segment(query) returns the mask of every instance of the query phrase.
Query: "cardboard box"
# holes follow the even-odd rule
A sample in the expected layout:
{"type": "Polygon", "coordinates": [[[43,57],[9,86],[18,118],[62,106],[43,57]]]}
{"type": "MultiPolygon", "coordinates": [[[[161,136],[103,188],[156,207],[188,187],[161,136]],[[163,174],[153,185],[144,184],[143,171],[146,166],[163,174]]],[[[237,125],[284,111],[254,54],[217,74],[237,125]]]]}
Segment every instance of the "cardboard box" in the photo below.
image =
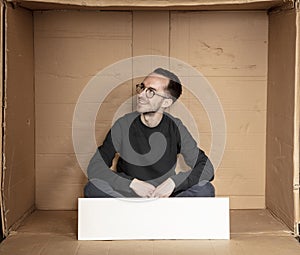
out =
{"type": "MultiPolygon", "coordinates": [[[[156,55],[177,58],[187,63],[203,74],[215,90],[223,106],[227,127],[227,140],[225,152],[214,182],[218,196],[230,196],[232,209],[256,209],[267,208],[299,235],[299,58],[298,44],[299,24],[298,1],[271,0],[249,1],[95,1],[91,0],[85,1],[27,1],[1,1],[2,41],[2,105],[2,137],[1,212],[4,235],[8,235],[32,210],[77,210],[77,197],[81,197],[86,178],[75,155],[72,138],[72,124],[75,105],[86,84],[101,70],[123,59],[141,55],[156,55]]],[[[126,102],[131,109],[135,104],[126,101],[132,97],[134,83],[128,80],[109,93],[98,112],[96,122],[97,143],[101,143],[120,105],[126,102]]],[[[211,148],[212,136],[209,118],[204,108],[190,90],[185,90],[181,100],[194,117],[200,134],[200,146],[208,153],[211,148]]],[[[115,70],[108,77],[118,78],[122,73],[115,70]]],[[[131,71],[132,76],[139,67],[133,64],[131,71]]],[[[181,73],[180,66],[172,66],[172,70],[181,73]]]]}

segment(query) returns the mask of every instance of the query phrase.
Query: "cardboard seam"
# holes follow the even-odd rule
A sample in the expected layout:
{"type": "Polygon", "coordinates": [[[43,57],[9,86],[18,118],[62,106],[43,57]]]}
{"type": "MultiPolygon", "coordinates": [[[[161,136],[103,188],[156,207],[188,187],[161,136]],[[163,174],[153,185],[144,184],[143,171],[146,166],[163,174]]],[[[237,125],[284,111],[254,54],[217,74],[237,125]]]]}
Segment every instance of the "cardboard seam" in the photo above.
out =
{"type": "MultiPolygon", "coordinates": [[[[132,58],[134,55],[134,33],[133,35],[134,27],[134,11],[131,11],[131,49],[130,47],[131,53],[132,58]]],[[[134,93],[133,74],[134,66],[133,59],[131,62],[131,69],[132,75],[131,84],[132,90],[131,88],[132,92],[132,96],[134,93]]],[[[132,97],[131,104],[131,108],[133,112],[134,108],[133,110],[134,101],[134,97],[132,97]]]]}
{"type": "Polygon", "coordinates": [[[17,220],[16,221],[10,228],[6,230],[6,237],[18,229],[23,222],[25,218],[26,218],[30,215],[35,211],[35,207],[34,205],[28,209],[21,217],[17,220]]]}
{"type": "MultiPolygon", "coordinates": [[[[1,3],[1,13],[2,17],[1,24],[1,50],[1,65],[2,71],[1,69],[2,75],[1,85],[2,93],[2,97],[3,97],[4,79],[4,74],[5,70],[4,65],[5,61],[4,60],[4,39],[5,41],[4,34],[5,29],[4,31],[5,25],[4,27],[5,22],[4,9],[5,7],[2,0],[1,3]]],[[[3,206],[2,189],[2,183],[3,177],[2,179],[3,169],[3,158],[1,155],[1,163],[0,182],[0,188],[1,186],[0,195],[0,203],[1,223],[1,230],[0,228],[1,234],[1,238],[5,236],[4,233],[5,226],[3,206]]],[[[3,107],[0,108],[2,108],[1,111],[1,121],[3,121],[3,107]]],[[[1,137],[1,143],[0,147],[2,152],[2,147],[3,141],[1,137]]],[[[1,98],[2,99],[1,103],[1,107],[3,105],[3,98],[1,98]]],[[[1,123],[1,128],[2,130],[3,123],[1,123]]],[[[0,131],[3,132],[3,131],[4,130],[0,131]]]]}
{"type": "Polygon", "coordinates": [[[270,13],[279,13],[283,11],[295,9],[296,7],[296,2],[300,1],[298,0],[289,0],[287,1],[282,5],[278,6],[277,6],[270,8],[271,9],[267,12],[270,13]]]}
{"type": "Polygon", "coordinates": [[[172,11],[169,10],[168,13],[168,34],[169,32],[168,38],[169,42],[168,40],[168,56],[169,58],[168,63],[168,67],[170,70],[171,62],[170,64],[171,58],[170,60],[171,54],[171,38],[172,34],[170,33],[172,33],[171,28],[172,30],[172,18],[171,20],[172,11]]]}
{"type": "Polygon", "coordinates": [[[6,42],[7,21],[6,17],[7,17],[6,5],[6,1],[3,1],[2,16],[3,20],[2,21],[2,54],[3,52],[2,59],[3,63],[2,70],[2,76],[3,74],[2,81],[2,121],[1,125],[2,131],[2,145],[1,143],[2,149],[2,153],[1,158],[2,156],[1,175],[1,197],[0,195],[1,203],[1,208],[2,228],[3,235],[6,236],[8,235],[7,226],[6,210],[4,200],[4,190],[5,168],[5,155],[4,151],[5,145],[5,118],[6,96],[6,77],[7,71],[6,54],[6,50],[7,40],[6,42]]]}
{"type": "Polygon", "coordinates": [[[296,17],[295,22],[296,30],[295,63],[295,97],[294,102],[295,100],[294,107],[294,156],[293,154],[294,162],[294,181],[293,179],[294,185],[294,234],[299,237],[300,210],[299,200],[300,198],[299,193],[299,189],[300,185],[299,180],[300,171],[299,164],[299,135],[300,129],[299,125],[300,103],[299,96],[300,98],[299,89],[299,70],[298,72],[299,64],[299,28],[299,6],[300,0],[295,0],[296,10],[296,17]]]}
{"type": "Polygon", "coordinates": [[[33,143],[34,143],[33,149],[34,155],[33,165],[34,169],[34,195],[33,193],[34,206],[35,208],[36,196],[36,184],[37,174],[36,169],[37,171],[36,164],[37,159],[36,140],[36,115],[37,117],[36,110],[36,89],[35,91],[36,85],[35,87],[36,75],[35,56],[35,17],[34,12],[31,11],[32,19],[32,40],[33,46],[32,44],[33,49],[32,53],[33,61],[33,104],[33,112],[34,124],[33,129],[34,135],[33,139],[34,139],[33,143]]]}
{"type": "Polygon", "coordinates": [[[281,208],[277,207],[275,212],[270,207],[273,207],[274,209],[274,203],[269,201],[268,204],[269,202],[270,208],[269,206],[266,207],[270,214],[279,222],[286,226],[290,229],[292,230],[292,225],[289,224],[292,224],[293,219],[290,219],[289,215],[286,214],[281,208]],[[278,212],[284,216],[284,219],[278,217],[278,212]]]}
{"type": "Polygon", "coordinates": [[[277,237],[292,236],[290,235],[294,233],[292,231],[284,230],[280,230],[276,231],[269,231],[251,232],[241,232],[243,233],[237,232],[231,232],[231,235],[236,235],[241,236],[241,235],[245,236],[245,235],[262,236],[264,237],[269,236],[275,236],[277,237]]]}

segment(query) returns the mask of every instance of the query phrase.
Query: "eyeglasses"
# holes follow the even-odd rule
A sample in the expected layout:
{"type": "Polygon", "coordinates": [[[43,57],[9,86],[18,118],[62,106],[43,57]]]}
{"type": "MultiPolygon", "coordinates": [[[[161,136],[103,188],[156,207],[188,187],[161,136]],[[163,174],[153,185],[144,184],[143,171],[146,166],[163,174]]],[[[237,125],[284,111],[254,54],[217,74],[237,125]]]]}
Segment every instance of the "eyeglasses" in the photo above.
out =
{"type": "Polygon", "coordinates": [[[144,84],[145,83],[141,83],[136,85],[136,90],[137,94],[139,94],[143,92],[145,89],[146,97],[150,99],[151,98],[152,98],[156,95],[166,99],[169,99],[169,97],[159,94],[153,89],[151,88],[146,88],[144,84]]]}

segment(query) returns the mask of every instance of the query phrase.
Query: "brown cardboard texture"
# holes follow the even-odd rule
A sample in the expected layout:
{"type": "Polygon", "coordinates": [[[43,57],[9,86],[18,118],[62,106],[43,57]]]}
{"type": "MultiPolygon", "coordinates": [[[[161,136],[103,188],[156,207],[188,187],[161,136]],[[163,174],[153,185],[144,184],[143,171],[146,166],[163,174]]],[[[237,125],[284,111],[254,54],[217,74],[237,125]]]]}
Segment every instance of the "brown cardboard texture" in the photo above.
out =
{"type": "MultiPolygon", "coordinates": [[[[82,187],[85,181],[80,168],[77,164],[72,142],[72,118],[77,99],[90,78],[100,69],[118,60],[131,56],[131,37],[132,39],[133,55],[152,54],[167,54],[170,50],[170,56],[179,58],[197,67],[210,81],[219,95],[224,107],[227,122],[227,146],[222,163],[217,173],[216,183],[219,196],[232,195],[231,208],[264,208],[265,156],[264,146],[265,136],[267,69],[267,16],[264,12],[228,13],[183,13],[155,12],[156,23],[146,18],[152,13],[134,12],[132,18],[130,12],[121,12],[98,13],[66,11],[35,12],[35,53],[36,151],[36,205],[38,209],[76,209],[76,197],[82,196],[82,187]],[[221,49],[215,46],[218,36],[224,36],[221,49]],[[234,32],[239,40],[245,40],[243,46],[236,47],[237,40],[232,37],[234,32]],[[214,22],[209,30],[199,24],[209,24],[221,17],[219,22],[214,22]],[[142,35],[142,27],[149,32],[147,36],[142,35]],[[110,54],[111,45],[117,50],[110,54]],[[162,40],[155,40],[161,34],[163,35],[162,40]],[[236,150],[237,145],[245,150],[236,150]],[[60,91],[59,96],[52,91],[60,91]],[[248,21],[256,19],[255,24],[248,21]],[[193,31],[192,35],[188,36],[189,31],[193,31]],[[104,24],[99,27],[94,24],[104,24]],[[168,34],[171,25],[171,35],[168,34]],[[238,91],[232,95],[232,90],[238,91]],[[255,164],[251,159],[256,158],[255,164]],[[64,198],[60,197],[63,191],[64,198]],[[251,139],[252,145],[248,144],[251,139]],[[190,38],[184,40],[179,38],[190,38]]],[[[130,97],[131,90],[124,85],[124,90],[120,87],[110,95],[100,108],[97,118],[97,137],[104,138],[118,105],[130,97]]],[[[201,142],[206,151],[210,151],[211,135],[209,119],[204,109],[192,93],[186,90],[180,101],[190,109],[199,127],[201,142]]],[[[133,62],[133,73],[138,68],[133,62]]]]}
{"type": "Polygon", "coordinates": [[[3,152],[4,166],[2,176],[2,193],[5,227],[9,228],[34,207],[35,199],[34,193],[35,187],[35,136],[34,131],[35,127],[34,104],[34,87],[33,30],[33,17],[31,12],[20,8],[14,10],[8,7],[6,18],[6,64],[4,93],[5,97],[4,125],[3,152]]]}
{"type": "MultiPolygon", "coordinates": [[[[73,147],[72,128],[73,116],[77,101],[87,84],[99,71],[121,60],[142,55],[157,55],[180,59],[201,72],[215,91],[222,105],[227,126],[225,151],[214,181],[217,196],[230,196],[231,209],[268,209],[292,229],[298,227],[299,215],[299,143],[298,54],[299,14],[293,1],[97,1],[9,1],[5,4],[3,29],[5,33],[2,51],[4,55],[3,100],[4,105],[2,150],[3,154],[1,181],[1,209],[6,236],[33,210],[77,210],[77,197],[83,197],[83,188],[87,179],[79,164],[73,147]]],[[[98,111],[95,123],[96,143],[101,144],[120,106],[126,101],[126,109],[133,110],[136,104],[129,99],[135,94],[133,86],[144,77],[134,77],[140,67],[138,62],[133,61],[127,72],[130,78],[109,92],[98,111]]],[[[179,102],[185,106],[193,117],[199,132],[198,145],[209,154],[213,137],[210,120],[205,108],[186,84],[179,102]]],[[[169,66],[169,61],[157,63],[154,57],[149,63],[149,71],[161,64],[180,74],[182,66],[169,66]]],[[[105,79],[117,79],[123,70],[114,70],[105,79]]],[[[87,116],[96,102],[83,102],[87,116]]],[[[83,153],[77,156],[85,159],[87,165],[89,159],[83,153]]],[[[178,114],[176,108],[170,108],[170,113],[178,114]]],[[[192,80],[194,76],[186,75],[185,80],[192,80]]]]}
{"type": "Polygon", "coordinates": [[[36,0],[38,1],[30,0],[9,0],[6,2],[11,2],[17,5],[30,9],[37,10],[60,9],[94,9],[117,10],[189,10],[264,10],[279,7],[285,5],[293,6],[293,0],[281,1],[283,0],[254,0],[250,1],[240,0],[198,0],[190,1],[170,0],[164,1],[154,0],[134,0],[128,1],[118,0],[108,1],[86,0],[83,2],[79,0],[36,0]]]}
{"type": "Polygon", "coordinates": [[[294,139],[295,132],[300,132],[294,129],[295,95],[296,91],[295,86],[295,68],[296,28],[295,24],[296,16],[296,12],[286,12],[284,13],[276,13],[270,15],[270,28],[269,37],[270,41],[269,48],[269,66],[268,89],[268,101],[267,140],[267,153],[266,172],[267,176],[266,189],[266,205],[273,211],[287,222],[289,226],[293,226],[293,220],[294,206],[293,189],[294,163],[293,159],[294,139]],[[281,29],[277,29],[280,24],[281,29]]]}
{"type": "Polygon", "coordinates": [[[0,255],[23,254],[21,255],[42,254],[92,255],[103,254],[146,254],[150,254],[167,255],[176,253],[196,255],[200,252],[207,254],[226,254],[230,255],[239,254],[253,254],[253,253],[269,255],[277,254],[294,255],[299,254],[299,244],[290,236],[290,232],[283,224],[279,222],[266,210],[233,210],[231,214],[232,221],[231,226],[232,238],[230,241],[226,240],[153,240],[108,241],[76,241],[76,223],[77,213],[74,211],[36,211],[26,219],[22,225],[14,235],[10,235],[0,246],[0,255]]]}

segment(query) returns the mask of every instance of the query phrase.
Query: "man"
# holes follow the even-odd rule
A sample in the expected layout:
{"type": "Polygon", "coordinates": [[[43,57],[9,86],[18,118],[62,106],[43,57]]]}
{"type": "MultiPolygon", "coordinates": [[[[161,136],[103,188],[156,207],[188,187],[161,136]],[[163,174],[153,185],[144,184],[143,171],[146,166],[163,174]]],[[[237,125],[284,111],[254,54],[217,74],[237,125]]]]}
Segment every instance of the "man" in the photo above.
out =
{"type": "Polygon", "coordinates": [[[182,92],[181,82],[175,74],[162,68],[158,68],[148,75],[141,84],[136,85],[137,99],[137,111],[127,114],[116,121],[106,137],[102,145],[97,150],[90,162],[87,170],[89,181],[85,187],[84,192],[85,197],[141,197],[145,198],[156,197],[211,197],[215,196],[214,187],[210,182],[214,177],[214,170],[210,161],[203,151],[198,148],[196,143],[186,128],[180,120],[164,112],[178,99],[182,92]],[[186,163],[192,169],[188,171],[176,173],[175,171],[178,154],[182,154],[186,163]],[[115,154],[119,154],[116,173],[110,169],[115,154]]]}

